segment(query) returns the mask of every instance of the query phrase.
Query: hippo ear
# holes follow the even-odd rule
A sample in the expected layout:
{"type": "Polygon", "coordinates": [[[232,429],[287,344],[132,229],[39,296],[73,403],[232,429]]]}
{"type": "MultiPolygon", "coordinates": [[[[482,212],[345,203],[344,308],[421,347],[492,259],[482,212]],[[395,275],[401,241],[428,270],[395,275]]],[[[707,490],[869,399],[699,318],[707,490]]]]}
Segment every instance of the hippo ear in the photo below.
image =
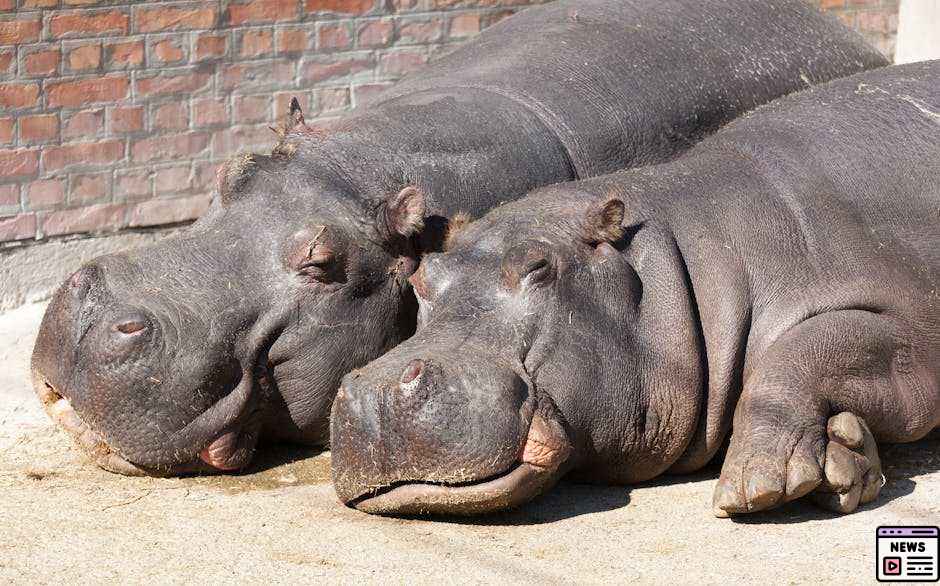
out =
{"type": "Polygon", "coordinates": [[[426,208],[426,198],[420,190],[413,186],[408,186],[387,199],[381,221],[388,237],[399,236],[409,237],[421,231],[424,226],[424,219],[426,208]]]}
{"type": "Polygon", "coordinates": [[[623,223],[625,216],[625,205],[622,200],[615,198],[610,198],[598,203],[592,204],[588,209],[583,230],[583,239],[594,246],[605,242],[611,243],[619,241],[624,235],[623,223]]]}
{"type": "Polygon", "coordinates": [[[297,125],[305,125],[305,121],[299,101],[296,97],[292,97],[289,106],[288,112],[284,116],[278,127],[271,127],[271,130],[275,132],[281,139],[285,138],[297,125]]]}

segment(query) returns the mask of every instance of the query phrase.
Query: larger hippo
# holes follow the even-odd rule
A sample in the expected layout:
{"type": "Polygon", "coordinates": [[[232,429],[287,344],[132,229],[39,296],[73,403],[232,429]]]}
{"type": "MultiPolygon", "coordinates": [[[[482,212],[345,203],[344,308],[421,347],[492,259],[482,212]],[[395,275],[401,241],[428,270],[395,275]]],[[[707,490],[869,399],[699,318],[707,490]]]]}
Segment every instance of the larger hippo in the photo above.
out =
{"type": "Polygon", "coordinates": [[[217,197],[207,214],[187,232],[150,247],[96,259],[71,276],[57,292],[45,316],[33,356],[34,386],[49,412],[106,469],[132,474],[241,469],[249,460],[260,436],[314,444],[327,441],[330,405],[342,375],[380,355],[414,331],[416,305],[408,281],[424,251],[436,249],[450,218],[459,210],[474,216],[539,186],[670,159],[731,118],[773,98],[812,84],[886,64],[884,59],[849,30],[798,0],[577,0],[531,8],[497,26],[388,93],[379,103],[353,112],[327,128],[308,128],[295,102],[280,133],[284,136],[270,156],[246,155],[223,168],[217,197]]]}
{"type": "Polygon", "coordinates": [[[781,99],[727,126],[680,159],[667,164],[544,189],[498,209],[450,236],[445,252],[427,256],[412,280],[423,309],[417,334],[368,366],[346,376],[332,409],[332,459],[335,488],[345,503],[372,513],[481,513],[525,502],[570,471],[592,481],[632,484],[668,472],[690,472],[705,466],[732,433],[713,501],[717,516],[764,510],[810,494],[822,505],[844,513],[876,497],[883,483],[876,442],[909,442],[921,438],[940,423],[940,61],[867,72],[781,99]]]}

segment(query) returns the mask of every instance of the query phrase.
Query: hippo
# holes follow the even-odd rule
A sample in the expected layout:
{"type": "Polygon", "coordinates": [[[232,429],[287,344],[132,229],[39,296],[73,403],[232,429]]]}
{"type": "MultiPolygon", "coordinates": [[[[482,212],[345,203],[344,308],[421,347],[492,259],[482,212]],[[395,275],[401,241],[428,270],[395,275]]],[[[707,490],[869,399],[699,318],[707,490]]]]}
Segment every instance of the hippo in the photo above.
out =
{"type": "Polygon", "coordinates": [[[326,125],[308,125],[296,100],[276,130],[281,138],[270,155],[241,155],[221,168],[217,191],[208,212],[185,232],[149,247],[95,259],[70,276],[55,294],[43,320],[32,359],[33,386],[48,412],[102,468],[127,474],[172,474],[237,471],[248,465],[261,439],[316,445],[328,442],[330,407],[342,376],[374,359],[415,332],[417,305],[408,280],[425,252],[437,250],[459,211],[472,218],[538,187],[670,160],[728,121],[764,102],[807,86],[885,65],[885,59],[845,27],[798,0],[572,0],[531,8],[495,26],[368,104],[326,125]]]}
{"type": "Polygon", "coordinates": [[[540,189],[450,233],[441,252],[428,254],[411,280],[421,305],[417,334],[380,358],[345,376],[332,408],[332,477],[337,494],[346,505],[377,514],[480,514],[518,505],[548,489],[565,473],[584,481],[620,484],[642,482],[662,474],[698,471],[727,446],[712,505],[719,518],[765,510],[804,497],[841,514],[876,499],[884,482],[877,442],[915,442],[940,423],[940,60],[866,72],[784,97],[731,123],[673,162],[540,189]]]}

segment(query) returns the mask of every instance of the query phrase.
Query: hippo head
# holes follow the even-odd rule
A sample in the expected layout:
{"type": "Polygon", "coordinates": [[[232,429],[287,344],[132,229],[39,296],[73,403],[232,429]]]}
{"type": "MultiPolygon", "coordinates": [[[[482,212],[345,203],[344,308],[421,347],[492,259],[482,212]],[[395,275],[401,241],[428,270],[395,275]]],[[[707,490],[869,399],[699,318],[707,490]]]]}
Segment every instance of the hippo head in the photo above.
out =
{"type": "Polygon", "coordinates": [[[603,353],[619,352],[627,357],[639,355],[623,338],[611,342],[608,330],[629,331],[640,289],[636,274],[616,247],[622,246],[624,205],[618,198],[599,199],[568,190],[563,197],[529,197],[502,207],[450,235],[444,252],[426,256],[411,281],[419,299],[419,326],[415,336],[344,379],[332,408],[331,441],[334,486],[342,502],[367,512],[387,514],[473,514],[505,508],[526,501],[549,486],[576,464],[575,459],[592,440],[582,434],[584,413],[571,399],[588,395],[594,385],[615,385],[628,395],[636,392],[632,371],[602,372],[598,360],[603,353]],[[616,307],[609,298],[613,291],[618,292],[616,307]]]}
{"type": "MultiPolygon", "coordinates": [[[[205,215],[188,230],[149,247],[98,258],[78,270],[57,290],[44,318],[32,358],[33,385],[50,415],[105,469],[128,474],[168,474],[239,469],[248,463],[261,436],[315,444],[327,440],[329,407],[342,375],[365,363],[413,332],[416,308],[407,279],[414,270],[416,237],[423,223],[424,199],[416,188],[400,184],[366,197],[317,152],[315,131],[294,127],[270,156],[246,155],[233,160],[220,171],[219,192],[205,215]]],[[[302,121],[298,108],[292,107],[292,116],[302,121]]]]}

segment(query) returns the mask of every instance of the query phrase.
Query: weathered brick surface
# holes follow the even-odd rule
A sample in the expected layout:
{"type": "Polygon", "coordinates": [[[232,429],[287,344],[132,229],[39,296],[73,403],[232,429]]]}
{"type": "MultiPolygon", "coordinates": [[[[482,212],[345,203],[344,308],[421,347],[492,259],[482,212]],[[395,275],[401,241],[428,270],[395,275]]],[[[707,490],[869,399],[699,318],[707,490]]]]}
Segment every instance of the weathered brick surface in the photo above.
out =
{"type": "MultiPolygon", "coordinates": [[[[239,151],[271,149],[275,138],[268,127],[284,113],[291,97],[298,97],[310,121],[368,102],[393,82],[517,10],[542,0],[0,0],[0,243],[87,232],[106,232],[192,220],[206,208],[220,162],[239,151]]],[[[893,53],[898,0],[806,0],[835,13],[887,54],[893,53]]]]}

